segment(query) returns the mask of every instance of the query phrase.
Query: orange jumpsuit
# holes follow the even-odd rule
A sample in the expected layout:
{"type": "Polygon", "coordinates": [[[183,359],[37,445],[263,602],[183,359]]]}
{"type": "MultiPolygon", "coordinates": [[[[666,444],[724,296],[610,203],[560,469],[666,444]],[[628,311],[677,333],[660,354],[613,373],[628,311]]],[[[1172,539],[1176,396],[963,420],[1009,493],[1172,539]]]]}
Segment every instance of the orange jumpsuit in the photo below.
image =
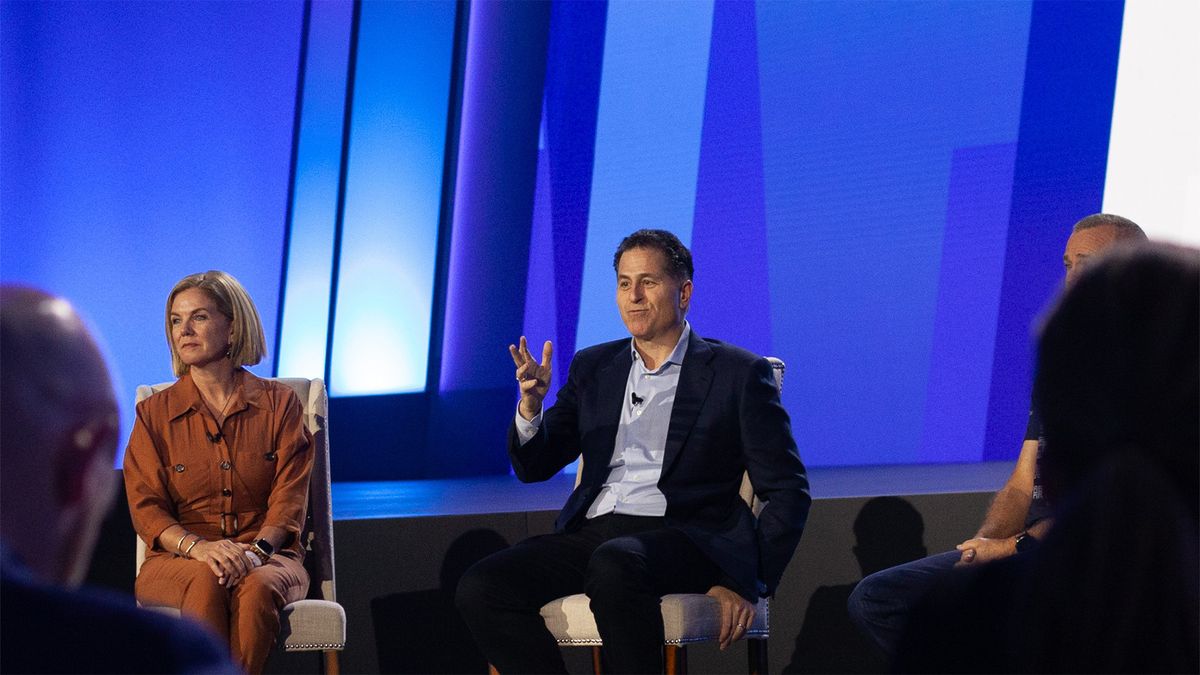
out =
{"type": "Polygon", "coordinates": [[[305,519],[310,475],[313,461],[312,438],[305,427],[300,400],[287,385],[265,380],[241,369],[235,375],[239,382],[228,405],[228,414],[219,428],[187,373],[172,386],[137,404],[136,420],[124,460],[124,476],[134,528],[148,546],[147,558],[135,583],[135,596],[143,605],[172,606],[204,622],[227,640],[234,660],[249,673],[261,673],[279,631],[279,612],[285,604],[305,598],[309,582],[299,536],[305,519]],[[291,535],[267,564],[257,568],[231,589],[218,585],[216,576],[205,563],[177,556],[175,541],[158,541],[158,535],[175,523],[211,541],[227,538],[239,543],[252,543],[263,526],[283,527],[291,535]]]}

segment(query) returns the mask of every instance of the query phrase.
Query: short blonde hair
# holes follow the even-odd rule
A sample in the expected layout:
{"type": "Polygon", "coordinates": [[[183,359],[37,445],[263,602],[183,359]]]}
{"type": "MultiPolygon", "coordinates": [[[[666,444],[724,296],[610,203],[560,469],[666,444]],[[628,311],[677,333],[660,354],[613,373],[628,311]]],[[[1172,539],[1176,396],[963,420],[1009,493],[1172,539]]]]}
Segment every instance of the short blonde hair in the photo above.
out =
{"type": "Polygon", "coordinates": [[[232,334],[229,357],[235,367],[254,365],[260,362],[266,355],[265,338],[260,318],[254,303],[245,289],[233,276],[218,270],[211,270],[206,272],[189,275],[177,282],[168,296],[166,306],[165,331],[172,358],[172,367],[176,377],[182,377],[190,368],[179,359],[172,336],[171,311],[175,297],[183,291],[194,288],[201,289],[212,298],[220,312],[231,321],[232,334]]]}

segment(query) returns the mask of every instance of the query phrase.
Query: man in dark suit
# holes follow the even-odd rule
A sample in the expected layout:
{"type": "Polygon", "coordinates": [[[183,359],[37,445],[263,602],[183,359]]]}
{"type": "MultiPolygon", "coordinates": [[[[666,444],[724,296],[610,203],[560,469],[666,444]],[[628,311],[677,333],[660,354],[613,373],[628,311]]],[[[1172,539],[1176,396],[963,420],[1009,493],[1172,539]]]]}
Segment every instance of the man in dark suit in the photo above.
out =
{"type": "Polygon", "coordinates": [[[614,672],[661,672],[663,631],[659,596],[669,593],[708,593],[722,606],[722,648],[743,637],[754,616],[754,601],[773,592],[800,538],[810,505],[807,479],[767,361],[742,349],[697,336],[685,319],[693,292],[691,254],[673,234],[660,230],[641,230],[624,239],[616,251],[617,303],[631,337],[578,351],[553,408],[541,410],[550,383],[552,344],[545,343],[540,363],[530,354],[525,339],[510,348],[522,396],[509,435],[508,450],[516,475],[525,482],[546,480],[582,454],[582,479],[559,515],[554,534],[529,539],[479,562],[460,580],[456,602],[482,651],[501,672],[566,672],[561,654],[537,611],[546,601],[585,591],[602,638],[607,666],[614,672]],[[757,495],[767,504],[756,520],[738,491],[747,470],[757,495]]]}
{"type": "Polygon", "coordinates": [[[198,625],[136,609],[132,597],[76,589],[87,569],[100,527],[115,494],[114,454],[117,446],[118,414],[113,388],[103,357],[80,318],[66,301],[29,288],[0,287],[0,603],[4,615],[0,627],[0,672],[179,673],[231,673],[237,671],[220,648],[198,625]]]}

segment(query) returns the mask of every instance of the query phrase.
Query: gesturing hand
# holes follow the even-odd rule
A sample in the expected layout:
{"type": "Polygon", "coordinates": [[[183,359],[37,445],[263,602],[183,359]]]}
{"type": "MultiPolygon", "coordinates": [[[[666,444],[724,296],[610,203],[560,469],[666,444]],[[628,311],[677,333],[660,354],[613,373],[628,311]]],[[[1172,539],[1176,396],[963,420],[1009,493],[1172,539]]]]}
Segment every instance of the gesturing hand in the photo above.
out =
{"type": "Polygon", "coordinates": [[[747,630],[751,626],[756,613],[755,606],[739,594],[723,586],[718,585],[710,588],[706,595],[715,598],[720,604],[721,618],[721,626],[719,638],[719,648],[724,650],[745,636],[747,630]]]}
{"type": "Polygon", "coordinates": [[[521,398],[518,408],[519,412],[526,420],[530,420],[538,414],[549,388],[551,377],[552,344],[549,340],[544,343],[541,362],[537,362],[529,351],[525,335],[519,339],[519,346],[509,345],[510,354],[516,367],[516,378],[519,383],[521,398]]]}
{"type": "Polygon", "coordinates": [[[252,564],[247,558],[243,546],[227,539],[216,541],[202,541],[196,544],[189,556],[207,564],[219,580],[219,583],[229,587],[236,585],[252,569],[252,564]]]}

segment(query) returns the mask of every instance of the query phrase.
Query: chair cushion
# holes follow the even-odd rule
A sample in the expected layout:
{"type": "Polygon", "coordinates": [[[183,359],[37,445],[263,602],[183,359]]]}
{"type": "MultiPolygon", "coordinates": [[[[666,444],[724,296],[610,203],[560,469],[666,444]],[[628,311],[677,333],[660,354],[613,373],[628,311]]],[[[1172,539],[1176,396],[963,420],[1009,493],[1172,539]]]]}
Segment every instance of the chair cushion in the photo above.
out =
{"type": "MultiPolygon", "coordinates": [[[[720,631],[720,610],[718,601],[704,594],[670,594],[663,596],[661,607],[667,644],[681,644],[718,640],[720,631]]],[[[590,599],[584,594],[577,594],[553,600],[539,610],[550,631],[560,645],[598,645],[602,643],[590,607],[590,599]]],[[[747,632],[747,637],[764,640],[769,634],[769,599],[763,598],[757,602],[755,618],[747,632]]]]}
{"type": "Polygon", "coordinates": [[[308,599],[289,604],[281,612],[281,622],[280,641],[286,651],[303,651],[343,649],[346,641],[346,617],[344,609],[338,603],[322,600],[308,599]]]}
{"type": "Polygon", "coordinates": [[[161,606],[144,606],[138,605],[143,608],[143,609],[174,618],[181,618],[181,613],[178,608],[161,606]]]}
{"type": "MultiPolygon", "coordinates": [[[[346,632],[346,616],[343,608],[335,602],[308,599],[292,603],[284,607],[280,617],[280,643],[286,651],[312,651],[344,648],[346,632]]],[[[181,616],[179,608],[155,606],[146,606],[145,609],[176,618],[181,616]]]]}

